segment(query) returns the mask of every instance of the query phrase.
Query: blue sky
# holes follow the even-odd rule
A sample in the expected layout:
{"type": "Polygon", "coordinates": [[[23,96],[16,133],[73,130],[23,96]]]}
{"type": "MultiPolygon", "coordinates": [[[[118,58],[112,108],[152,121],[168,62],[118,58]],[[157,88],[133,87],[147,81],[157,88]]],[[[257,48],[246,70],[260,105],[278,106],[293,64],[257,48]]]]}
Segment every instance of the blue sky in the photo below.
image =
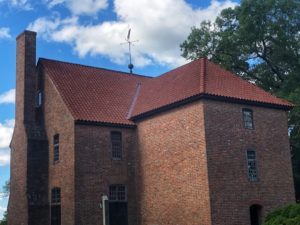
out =
{"type": "MultiPolygon", "coordinates": [[[[179,45],[183,42],[189,33],[192,26],[198,26],[202,20],[214,20],[216,16],[222,9],[236,5],[239,0],[115,0],[42,0],[38,1],[30,0],[0,0],[0,188],[9,178],[9,145],[13,129],[14,122],[15,64],[15,37],[25,29],[29,29],[37,32],[37,57],[49,58],[66,61],[124,71],[128,71],[127,67],[128,61],[127,46],[119,44],[125,41],[129,27],[132,29],[131,38],[138,41],[133,48],[133,53],[134,72],[145,75],[156,76],[186,62],[180,55],[179,45]]],[[[6,207],[7,199],[0,196],[0,219],[6,207]]]]}

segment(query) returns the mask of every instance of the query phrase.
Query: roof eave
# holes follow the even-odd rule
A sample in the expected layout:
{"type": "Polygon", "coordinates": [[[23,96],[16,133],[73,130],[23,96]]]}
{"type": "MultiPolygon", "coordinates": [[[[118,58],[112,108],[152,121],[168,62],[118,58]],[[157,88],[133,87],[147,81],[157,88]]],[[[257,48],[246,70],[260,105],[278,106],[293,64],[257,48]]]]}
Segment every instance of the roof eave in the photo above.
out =
{"type": "Polygon", "coordinates": [[[93,121],[83,120],[77,119],[79,120],[75,120],[75,124],[78,125],[87,125],[100,126],[111,127],[128,128],[136,128],[136,124],[131,124],[119,123],[109,122],[97,121],[93,121]]]}
{"type": "Polygon", "coordinates": [[[196,100],[205,99],[217,101],[221,101],[226,102],[238,104],[245,104],[255,106],[284,110],[289,111],[295,106],[291,104],[289,105],[283,105],[271,103],[255,101],[254,100],[240,99],[232,97],[230,97],[215,95],[204,93],[206,94],[202,93],[200,94],[194,95],[184,99],[157,108],[132,116],[130,119],[135,122],[136,121],[153,115],[159,113],[172,109],[176,107],[196,101],[196,100]]]}

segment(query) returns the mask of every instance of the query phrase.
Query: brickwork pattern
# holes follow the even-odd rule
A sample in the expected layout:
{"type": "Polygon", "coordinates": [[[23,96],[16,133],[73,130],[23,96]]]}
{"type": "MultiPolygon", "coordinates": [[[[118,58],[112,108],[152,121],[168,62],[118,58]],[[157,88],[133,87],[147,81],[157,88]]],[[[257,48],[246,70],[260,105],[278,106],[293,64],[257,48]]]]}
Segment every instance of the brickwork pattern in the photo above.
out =
{"type": "Polygon", "coordinates": [[[41,73],[44,77],[44,104],[43,104],[46,134],[49,141],[49,187],[48,191],[49,201],[51,198],[51,192],[52,188],[57,187],[61,188],[61,225],[75,225],[75,208],[74,204],[75,190],[75,174],[74,143],[74,120],[52,82],[46,74],[41,73]],[[59,134],[59,161],[54,163],[53,142],[53,137],[55,134],[59,134]]]}
{"type": "Polygon", "coordinates": [[[9,221],[9,225],[28,225],[27,185],[27,164],[28,158],[27,153],[27,139],[30,138],[28,134],[28,129],[34,121],[34,100],[35,92],[36,72],[35,68],[36,50],[35,48],[36,34],[32,32],[25,32],[17,37],[16,76],[16,87],[17,91],[16,96],[16,117],[14,133],[11,145],[12,152],[11,153],[11,192],[8,209],[9,215],[8,219],[9,221]]]}
{"type": "Polygon", "coordinates": [[[200,102],[195,102],[146,119],[137,123],[138,128],[138,172],[137,177],[138,181],[137,185],[139,196],[138,202],[141,213],[139,220],[139,225],[200,225],[210,225],[210,208],[208,184],[207,173],[203,104],[200,102]]]}
{"type": "Polygon", "coordinates": [[[103,195],[109,196],[109,186],[115,184],[123,184],[127,186],[128,200],[128,224],[133,225],[137,225],[136,221],[137,207],[136,209],[135,168],[136,142],[136,134],[134,129],[123,128],[80,125],[76,125],[75,130],[75,187],[76,191],[75,196],[76,225],[103,225],[102,210],[99,205],[101,204],[103,195]],[[122,132],[122,139],[123,151],[121,160],[113,160],[111,155],[110,136],[110,131],[118,131],[122,132]]]}
{"type": "Polygon", "coordinates": [[[10,194],[8,208],[8,225],[27,225],[28,217],[28,208],[26,192],[27,172],[27,149],[26,142],[25,129],[24,125],[16,123],[14,131],[14,135],[13,140],[11,144],[11,163],[10,168],[11,166],[10,172],[11,176],[10,181],[10,194]]]}
{"type": "Polygon", "coordinates": [[[293,181],[291,167],[291,159],[287,131],[287,116],[286,111],[245,105],[231,104],[208,100],[204,102],[205,127],[210,195],[212,214],[212,224],[217,225],[250,225],[250,218],[249,207],[253,204],[260,204],[263,208],[263,217],[276,208],[295,201],[294,196],[293,181]],[[257,154],[258,178],[259,182],[252,182],[248,181],[246,153],[247,149],[255,149],[257,154]],[[254,130],[244,129],[242,113],[242,108],[249,108],[253,110],[254,130]]]}
{"type": "Polygon", "coordinates": [[[52,188],[57,187],[61,188],[61,225],[103,225],[101,203],[103,195],[109,195],[109,186],[115,184],[126,184],[128,193],[128,220],[131,225],[250,225],[249,207],[253,204],[260,204],[263,208],[263,216],[278,207],[294,201],[294,195],[287,129],[287,116],[284,110],[229,103],[210,100],[198,100],[140,120],[136,121],[137,127],[127,128],[115,126],[76,123],[52,80],[41,67],[35,68],[35,33],[26,31],[17,38],[17,82],[16,105],[16,124],[12,141],[11,184],[11,192],[8,209],[9,215],[8,225],[50,225],[50,209],[49,204],[52,188]],[[246,154],[247,149],[256,149],[259,181],[255,182],[248,181],[246,154]],[[111,156],[110,135],[112,131],[122,131],[123,160],[113,160],[111,156]],[[250,130],[243,127],[242,108],[253,109],[254,129],[250,130]],[[53,162],[53,138],[54,134],[59,134],[59,162],[53,162]],[[38,89],[43,91],[43,103],[41,108],[35,108],[35,96],[38,89]]]}

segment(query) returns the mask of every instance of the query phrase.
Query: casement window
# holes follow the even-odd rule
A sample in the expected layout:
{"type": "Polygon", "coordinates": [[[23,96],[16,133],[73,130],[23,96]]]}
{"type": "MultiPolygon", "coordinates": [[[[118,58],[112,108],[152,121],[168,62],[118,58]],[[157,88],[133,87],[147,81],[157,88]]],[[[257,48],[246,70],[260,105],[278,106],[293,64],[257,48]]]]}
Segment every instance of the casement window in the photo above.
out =
{"type": "Polygon", "coordinates": [[[122,159],[122,134],[123,133],[114,131],[112,132],[111,133],[111,147],[112,155],[112,159],[118,160],[122,159]]]}
{"type": "Polygon", "coordinates": [[[55,187],[55,188],[52,189],[51,194],[51,205],[60,205],[61,203],[61,193],[60,188],[55,187]]]}
{"type": "Polygon", "coordinates": [[[127,199],[127,193],[125,185],[111,185],[109,188],[109,200],[112,201],[126,201],[127,199]]]}
{"type": "Polygon", "coordinates": [[[58,162],[59,160],[59,134],[55,134],[53,137],[53,158],[54,162],[58,162]]]}
{"type": "Polygon", "coordinates": [[[242,110],[243,114],[244,128],[249,129],[254,129],[253,116],[253,111],[251,109],[247,109],[245,108],[242,110]]]}
{"type": "Polygon", "coordinates": [[[36,95],[36,107],[41,107],[42,103],[42,99],[43,95],[42,97],[42,91],[38,91],[36,95]]]}
{"type": "Polygon", "coordinates": [[[256,151],[254,150],[247,150],[247,161],[248,173],[248,177],[249,181],[257,181],[258,179],[257,164],[256,151]]]}

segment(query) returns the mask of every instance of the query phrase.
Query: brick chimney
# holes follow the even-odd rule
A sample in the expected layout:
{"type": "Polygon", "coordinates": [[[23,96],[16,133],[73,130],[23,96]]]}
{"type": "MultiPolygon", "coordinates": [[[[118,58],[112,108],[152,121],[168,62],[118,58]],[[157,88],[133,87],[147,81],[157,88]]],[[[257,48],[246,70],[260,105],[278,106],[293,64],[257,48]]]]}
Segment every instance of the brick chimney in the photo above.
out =
{"type": "Polygon", "coordinates": [[[17,44],[16,51],[17,49],[16,62],[16,124],[20,124],[23,123],[28,125],[34,123],[35,115],[35,106],[36,84],[36,75],[37,77],[36,68],[36,32],[29,31],[25,31],[16,38],[17,44]]]}

